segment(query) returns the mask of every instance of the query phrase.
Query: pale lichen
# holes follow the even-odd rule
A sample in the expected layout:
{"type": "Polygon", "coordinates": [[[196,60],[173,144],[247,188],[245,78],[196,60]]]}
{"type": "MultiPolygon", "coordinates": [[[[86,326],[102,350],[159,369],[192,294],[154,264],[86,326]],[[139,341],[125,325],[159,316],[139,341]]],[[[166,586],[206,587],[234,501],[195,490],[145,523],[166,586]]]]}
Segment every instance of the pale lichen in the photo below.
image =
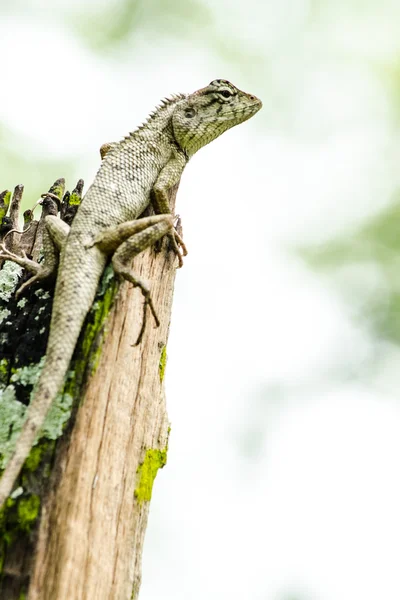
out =
{"type": "Polygon", "coordinates": [[[34,293],[37,297],[45,300],[50,298],[50,295],[48,291],[41,288],[37,290],[34,293]]]}
{"type": "Polygon", "coordinates": [[[39,435],[51,440],[55,440],[62,435],[63,429],[69,418],[72,410],[73,398],[69,393],[62,393],[57,396],[50,409],[41,432],[39,435]]]}
{"type": "MultiPolygon", "coordinates": [[[[4,467],[14,448],[25,418],[26,406],[16,399],[14,384],[25,386],[35,386],[43,366],[44,358],[38,364],[20,368],[15,370],[11,376],[9,385],[4,389],[0,391],[0,469],[4,467]]],[[[70,416],[72,407],[73,399],[71,395],[67,393],[58,394],[49,411],[42,429],[36,441],[36,444],[42,436],[50,440],[55,440],[61,436],[65,424],[68,420],[70,416]]],[[[30,397],[34,396],[35,392],[33,387],[30,397]]]]}
{"type": "Polygon", "coordinates": [[[21,309],[25,307],[28,302],[26,298],[21,298],[17,303],[17,307],[21,309]]]}
{"type": "Polygon", "coordinates": [[[19,277],[22,271],[22,267],[11,261],[6,261],[0,271],[0,299],[7,302],[9,301],[14,291],[19,280],[19,277]]]}
{"type": "Polygon", "coordinates": [[[4,468],[7,461],[13,450],[24,420],[26,407],[20,402],[16,400],[14,386],[8,386],[0,392],[0,468],[4,468]]]}
{"type": "Polygon", "coordinates": [[[10,379],[10,383],[17,383],[24,386],[31,385],[35,385],[37,382],[44,363],[44,359],[43,357],[39,363],[14,369],[10,379]]]}
{"type": "Polygon", "coordinates": [[[0,324],[5,320],[11,315],[11,311],[6,308],[0,308],[0,324]]]}

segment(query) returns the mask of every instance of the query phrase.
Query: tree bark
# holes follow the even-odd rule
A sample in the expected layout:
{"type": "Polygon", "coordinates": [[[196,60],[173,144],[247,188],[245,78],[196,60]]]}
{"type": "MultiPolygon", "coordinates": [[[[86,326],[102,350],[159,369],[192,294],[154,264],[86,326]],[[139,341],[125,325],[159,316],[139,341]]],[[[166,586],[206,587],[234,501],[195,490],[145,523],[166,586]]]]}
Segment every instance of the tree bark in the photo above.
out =
{"type": "MultiPolygon", "coordinates": [[[[39,528],[19,547],[25,555],[16,569],[14,552],[12,569],[5,556],[6,577],[3,581],[1,598],[18,599],[21,591],[28,591],[28,600],[127,600],[138,597],[141,579],[141,557],[153,483],[157,470],[166,463],[169,429],[163,382],[175,275],[177,262],[174,254],[166,249],[165,244],[160,253],[149,248],[134,260],[133,269],[143,278],[151,282],[152,296],[161,324],[157,329],[150,314],[140,346],[134,346],[141,326],[143,314],[143,297],[139,290],[126,283],[120,285],[107,317],[91,342],[91,352],[84,354],[85,345],[82,341],[74,363],[80,365],[80,373],[90,371],[90,376],[82,379],[85,384],[79,388],[79,405],[58,444],[54,464],[47,460],[51,468],[51,475],[41,496],[42,506],[39,528]],[[12,576],[13,569],[19,572],[20,586],[12,576]],[[27,551],[34,557],[27,561],[27,551]]],[[[171,195],[171,207],[175,204],[176,186],[171,195]]]]}

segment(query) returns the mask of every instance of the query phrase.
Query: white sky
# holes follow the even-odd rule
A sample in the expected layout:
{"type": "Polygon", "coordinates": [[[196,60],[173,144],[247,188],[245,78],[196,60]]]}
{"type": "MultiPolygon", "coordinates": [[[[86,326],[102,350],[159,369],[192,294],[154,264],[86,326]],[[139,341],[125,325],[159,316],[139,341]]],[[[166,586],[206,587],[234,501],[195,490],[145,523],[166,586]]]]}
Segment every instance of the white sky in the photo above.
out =
{"type": "Polygon", "coordinates": [[[316,277],[287,248],[323,240],[345,231],[389,203],[399,184],[399,148],[393,110],[378,66],[393,67],[400,45],[400,6],[388,1],[379,6],[326,2],[314,22],[306,0],[234,3],[208,2],[216,20],[208,29],[180,39],[142,31],[124,53],[96,56],[62,22],[76,4],[33,2],[28,14],[18,2],[0,20],[2,48],[11,48],[0,64],[4,88],[0,102],[0,120],[28,141],[20,151],[43,157],[77,158],[76,174],[89,182],[98,167],[98,149],[103,142],[118,139],[142,121],[160,98],[172,92],[191,91],[221,76],[263,99],[264,109],[255,119],[230,132],[195,157],[185,173],[177,201],[190,254],[177,279],[167,372],[168,405],[172,428],[168,464],[156,480],[144,555],[142,600],[250,599],[255,600],[371,600],[400,597],[398,542],[400,532],[398,458],[400,454],[400,403],[397,395],[398,349],[389,349],[374,375],[364,381],[334,380],[335,373],[356,371],[373,356],[373,344],[367,333],[353,323],[333,284],[316,277]],[[221,58],[206,41],[221,42],[237,39],[236,51],[244,57],[239,65],[221,58]],[[47,98],[48,88],[57,76],[59,93],[47,98]],[[11,93],[23,81],[22,94],[11,93]]]}

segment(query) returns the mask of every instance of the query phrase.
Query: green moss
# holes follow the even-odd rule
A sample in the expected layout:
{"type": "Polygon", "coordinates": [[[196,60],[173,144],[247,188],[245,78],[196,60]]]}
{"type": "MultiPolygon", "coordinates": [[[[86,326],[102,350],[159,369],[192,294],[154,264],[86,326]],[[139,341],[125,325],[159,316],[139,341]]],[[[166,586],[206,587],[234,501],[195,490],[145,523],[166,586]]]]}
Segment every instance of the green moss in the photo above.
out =
{"type": "Polygon", "coordinates": [[[72,206],[79,206],[81,202],[81,198],[78,193],[75,193],[74,191],[70,194],[69,201],[69,205],[72,206]]]}
{"type": "MultiPolygon", "coordinates": [[[[102,298],[96,301],[93,306],[90,316],[90,320],[85,330],[81,348],[81,355],[85,363],[91,352],[93,342],[98,334],[101,330],[110,310],[117,289],[116,284],[110,283],[113,278],[113,271],[111,268],[106,274],[102,281],[102,287],[105,287],[102,298]]],[[[99,343],[95,353],[90,357],[91,363],[91,373],[95,372],[97,368],[100,359],[102,343],[99,343]]]]}
{"type": "Polygon", "coordinates": [[[51,443],[45,439],[42,439],[37,445],[32,448],[28,457],[25,462],[24,466],[24,470],[31,472],[35,472],[39,466],[42,459],[44,453],[48,450],[51,443]]]}
{"type": "MultiPolygon", "coordinates": [[[[54,442],[49,442],[46,440],[42,440],[39,444],[32,449],[30,455],[25,463],[21,477],[21,484],[6,501],[4,506],[0,511],[0,575],[2,571],[5,558],[9,550],[18,539],[23,544],[30,544],[32,540],[32,533],[36,525],[40,512],[41,502],[40,497],[36,494],[29,494],[25,491],[33,482],[38,480],[37,475],[32,475],[39,467],[44,454],[47,453],[49,458],[54,449],[54,442]]],[[[42,470],[38,478],[42,478],[44,471],[42,470]]]]}
{"type": "Polygon", "coordinates": [[[19,524],[19,530],[22,531],[29,532],[32,526],[38,517],[41,503],[39,496],[34,493],[26,498],[21,498],[17,505],[17,512],[19,524]]]}
{"type": "Polygon", "coordinates": [[[167,356],[166,345],[163,345],[161,352],[159,363],[159,372],[160,380],[162,383],[165,375],[165,372],[167,360],[167,356]]]}
{"type": "Polygon", "coordinates": [[[162,450],[152,449],[148,449],[145,456],[143,463],[139,465],[137,472],[138,478],[138,485],[135,490],[134,494],[138,502],[150,501],[151,499],[153,484],[159,468],[163,468],[167,461],[167,449],[162,450]]]}
{"type": "Polygon", "coordinates": [[[56,180],[49,190],[50,193],[54,194],[61,200],[65,190],[65,178],[61,178],[56,180]]]}
{"type": "Polygon", "coordinates": [[[7,190],[1,195],[0,196],[0,225],[2,225],[4,217],[6,216],[7,212],[10,202],[11,196],[11,192],[7,190]]]}
{"type": "Polygon", "coordinates": [[[0,360],[0,386],[5,386],[8,380],[9,370],[9,361],[5,358],[4,358],[0,360]]]}
{"type": "MultiPolygon", "coordinates": [[[[3,506],[0,510],[0,536],[1,550],[2,550],[0,554],[1,558],[1,566],[4,559],[4,552],[7,545],[11,544],[15,537],[15,523],[8,525],[8,520],[11,514],[16,513],[16,508],[17,501],[11,498],[8,498],[3,506]]],[[[14,517],[12,520],[15,521],[14,517]]]]}
{"type": "Polygon", "coordinates": [[[83,379],[86,370],[88,366],[91,374],[95,372],[99,363],[102,347],[102,339],[98,339],[94,348],[94,342],[97,336],[102,333],[103,327],[113,302],[117,289],[117,283],[114,277],[114,271],[110,265],[105,271],[101,280],[97,298],[89,314],[88,322],[81,336],[78,346],[78,350],[79,360],[75,360],[72,366],[72,370],[69,374],[64,389],[64,395],[68,394],[71,398],[75,398],[83,379]]]}
{"type": "Polygon", "coordinates": [[[31,210],[26,210],[23,214],[24,229],[32,222],[33,218],[33,214],[31,210]]]}
{"type": "Polygon", "coordinates": [[[39,515],[41,502],[39,496],[33,494],[26,496],[22,496],[18,499],[8,498],[4,505],[0,510],[0,574],[2,574],[4,562],[8,549],[16,539],[26,536],[26,542],[29,543],[30,535],[33,528],[39,515]]]}

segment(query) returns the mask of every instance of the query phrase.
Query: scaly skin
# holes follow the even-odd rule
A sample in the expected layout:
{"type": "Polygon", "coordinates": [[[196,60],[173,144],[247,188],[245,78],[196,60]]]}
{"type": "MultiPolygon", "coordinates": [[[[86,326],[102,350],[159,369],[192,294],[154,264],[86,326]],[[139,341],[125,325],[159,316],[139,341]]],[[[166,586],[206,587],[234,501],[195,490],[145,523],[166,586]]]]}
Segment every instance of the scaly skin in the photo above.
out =
{"type": "Polygon", "coordinates": [[[262,106],[260,100],[241,91],[225,80],[215,80],[206,87],[188,95],[178,95],[163,101],[143,125],[120,142],[102,147],[103,161],[94,181],[86,194],[70,228],[55,216],[46,217],[46,235],[44,239],[45,261],[42,266],[24,257],[18,257],[3,250],[0,257],[15,261],[33,272],[33,276],[23,287],[48,276],[58,269],[49,337],[44,366],[15,449],[0,482],[0,507],[11,493],[15,481],[42,427],[49,408],[62,385],[85,318],[92,305],[101,275],[110,256],[115,272],[140,287],[145,298],[144,323],[147,305],[157,320],[148,289],[126,266],[131,258],[166,234],[170,237],[181,265],[180,245],[185,255],[183,242],[173,228],[173,220],[168,204],[168,192],[179,180],[190,157],[201,148],[230,128],[252,117],[262,106]],[[156,216],[138,219],[149,204],[151,191],[156,216]]]}

